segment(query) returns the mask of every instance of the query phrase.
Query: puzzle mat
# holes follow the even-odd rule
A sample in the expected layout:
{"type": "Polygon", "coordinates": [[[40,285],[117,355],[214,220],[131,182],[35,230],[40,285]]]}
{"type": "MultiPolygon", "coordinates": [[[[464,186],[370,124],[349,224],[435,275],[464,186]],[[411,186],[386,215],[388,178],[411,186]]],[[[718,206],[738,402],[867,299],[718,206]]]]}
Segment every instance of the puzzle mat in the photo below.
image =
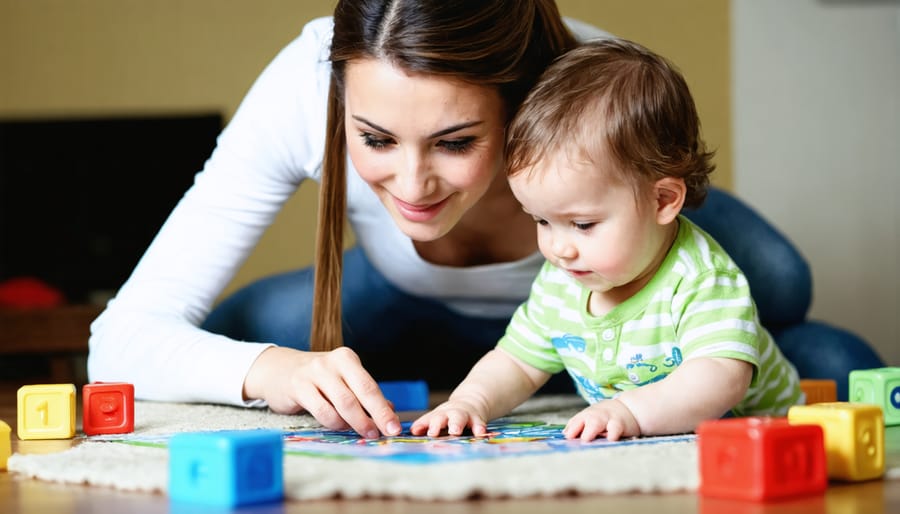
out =
{"type": "Polygon", "coordinates": [[[290,499],[397,497],[425,500],[453,500],[476,496],[492,498],[564,494],[694,491],[698,484],[696,447],[693,435],[636,439],[615,443],[602,441],[586,444],[562,440],[558,427],[585,405],[579,398],[570,396],[534,398],[503,419],[490,425],[494,435],[488,439],[458,438],[418,438],[407,435],[365,442],[350,434],[323,430],[314,419],[307,415],[285,416],[261,410],[209,405],[135,402],[135,433],[126,435],[82,438],[76,447],[60,453],[37,455],[13,455],[7,464],[10,472],[49,481],[86,484],[121,489],[164,493],[167,487],[167,453],[165,446],[168,437],[177,432],[235,429],[272,428],[285,431],[285,496],[290,499]]]}
{"type": "MultiPolygon", "coordinates": [[[[646,444],[595,444],[590,449],[553,451],[546,439],[493,445],[484,442],[484,453],[463,458],[428,458],[429,451],[411,452],[421,460],[372,455],[389,450],[409,453],[409,446],[443,444],[462,448],[465,444],[436,440],[425,443],[400,443],[361,445],[309,441],[305,443],[329,447],[312,451],[301,439],[316,434],[335,438],[308,415],[284,416],[262,410],[210,405],[139,402],[135,403],[135,432],[124,439],[131,443],[104,441],[102,437],[84,438],[71,450],[50,454],[12,455],[7,463],[10,472],[43,480],[104,486],[125,490],[166,492],[168,456],[163,444],[169,435],[179,432],[234,429],[275,428],[294,435],[295,440],[287,443],[284,464],[286,497],[290,499],[312,499],[334,497],[400,497],[428,500],[452,500],[470,497],[514,497],[576,493],[660,492],[696,489],[696,446],[691,438],[648,438],[646,444]],[[357,454],[335,458],[337,454],[355,446],[357,454]],[[498,448],[516,446],[519,451],[503,453],[498,448]]],[[[561,424],[585,405],[578,397],[550,397],[532,399],[505,419],[511,422],[561,424]]]]}

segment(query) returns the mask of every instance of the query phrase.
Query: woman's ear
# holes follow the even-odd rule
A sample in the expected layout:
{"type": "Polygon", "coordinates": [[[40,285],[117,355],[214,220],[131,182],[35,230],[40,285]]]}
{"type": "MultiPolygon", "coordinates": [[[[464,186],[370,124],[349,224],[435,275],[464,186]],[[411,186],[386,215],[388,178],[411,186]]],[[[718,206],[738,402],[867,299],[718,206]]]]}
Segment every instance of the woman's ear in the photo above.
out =
{"type": "Polygon", "coordinates": [[[656,201],[656,217],[659,224],[663,225],[673,222],[681,211],[684,204],[686,193],[686,186],[683,179],[674,177],[666,177],[659,180],[654,183],[654,194],[656,201]]]}

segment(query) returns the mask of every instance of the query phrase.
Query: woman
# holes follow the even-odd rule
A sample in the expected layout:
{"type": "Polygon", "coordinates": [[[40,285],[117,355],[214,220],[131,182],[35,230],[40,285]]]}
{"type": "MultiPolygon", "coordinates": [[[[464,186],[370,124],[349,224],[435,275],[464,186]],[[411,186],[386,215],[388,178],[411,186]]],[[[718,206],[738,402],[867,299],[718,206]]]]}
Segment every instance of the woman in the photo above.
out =
{"type": "Polygon", "coordinates": [[[91,380],[132,382],[139,398],[268,406],[278,412],[308,411],[329,428],[350,428],[367,437],[399,433],[399,420],[375,383],[403,369],[436,385],[456,383],[477,358],[496,343],[516,306],[524,300],[541,263],[531,219],[525,216],[508,189],[502,162],[504,127],[537,77],[552,60],[577,44],[575,39],[603,35],[595,29],[562,18],[551,0],[473,0],[460,2],[392,0],[344,0],[337,3],[333,18],[311,21],[263,72],[218,140],[218,146],[129,279],[92,327],[89,373],[91,380]],[[210,314],[213,303],[290,195],[308,178],[321,182],[315,282],[309,269],[265,279],[238,292],[210,314]],[[359,244],[340,259],[345,209],[359,244]]]}

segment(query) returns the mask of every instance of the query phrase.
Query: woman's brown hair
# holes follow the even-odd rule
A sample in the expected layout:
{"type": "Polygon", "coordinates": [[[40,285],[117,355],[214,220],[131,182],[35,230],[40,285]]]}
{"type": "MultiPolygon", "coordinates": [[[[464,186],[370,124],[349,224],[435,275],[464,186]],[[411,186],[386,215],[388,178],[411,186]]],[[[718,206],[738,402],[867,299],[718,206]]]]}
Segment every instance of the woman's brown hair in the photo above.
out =
{"type": "Polygon", "coordinates": [[[479,85],[498,88],[506,110],[507,119],[511,118],[538,77],[553,60],[577,44],[574,37],[565,25],[553,0],[340,0],[334,11],[334,31],[330,55],[332,70],[328,101],[325,151],[320,189],[316,249],[314,303],[310,345],[312,351],[326,351],[343,345],[341,318],[341,291],[343,232],[346,216],[346,145],[344,119],[344,78],[346,66],[351,61],[363,59],[381,59],[412,73],[441,75],[479,85]]]}

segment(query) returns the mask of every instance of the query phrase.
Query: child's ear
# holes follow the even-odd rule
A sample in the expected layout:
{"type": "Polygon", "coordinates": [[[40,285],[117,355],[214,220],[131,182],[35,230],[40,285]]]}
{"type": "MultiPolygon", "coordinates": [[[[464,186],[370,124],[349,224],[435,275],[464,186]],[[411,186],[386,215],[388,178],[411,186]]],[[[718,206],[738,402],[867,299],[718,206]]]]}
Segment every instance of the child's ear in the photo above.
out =
{"type": "Polygon", "coordinates": [[[662,225],[670,223],[674,220],[681,211],[684,204],[686,192],[686,186],[683,179],[674,177],[665,177],[654,183],[654,194],[656,201],[656,212],[657,222],[662,225]]]}

